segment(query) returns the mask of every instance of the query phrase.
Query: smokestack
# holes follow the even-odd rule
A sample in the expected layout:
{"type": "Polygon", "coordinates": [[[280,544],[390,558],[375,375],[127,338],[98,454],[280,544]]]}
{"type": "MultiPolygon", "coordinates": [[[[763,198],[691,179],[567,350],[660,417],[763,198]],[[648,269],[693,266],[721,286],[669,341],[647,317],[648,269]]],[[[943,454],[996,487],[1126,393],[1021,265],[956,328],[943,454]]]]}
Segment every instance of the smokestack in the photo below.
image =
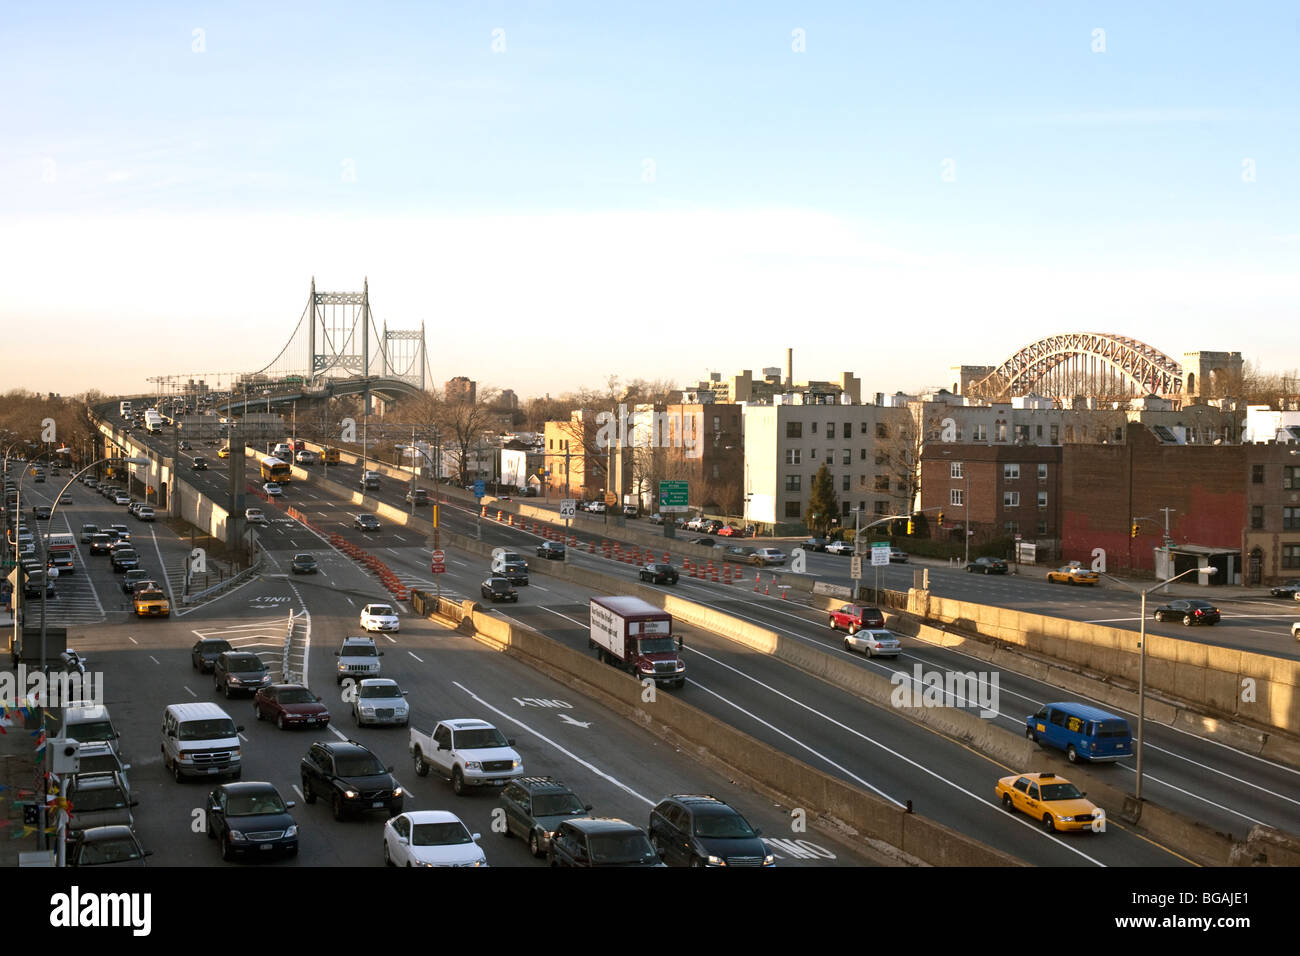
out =
{"type": "Polygon", "coordinates": [[[792,368],[792,348],[787,348],[786,374],[785,381],[785,385],[788,389],[793,387],[792,368]]]}

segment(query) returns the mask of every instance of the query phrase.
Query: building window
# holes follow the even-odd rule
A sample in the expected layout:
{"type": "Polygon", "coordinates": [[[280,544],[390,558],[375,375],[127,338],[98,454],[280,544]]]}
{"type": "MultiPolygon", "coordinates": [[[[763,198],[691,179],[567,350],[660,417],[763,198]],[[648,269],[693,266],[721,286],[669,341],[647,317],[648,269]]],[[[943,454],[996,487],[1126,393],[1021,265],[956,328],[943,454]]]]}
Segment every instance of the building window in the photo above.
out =
{"type": "Polygon", "coordinates": [[[879,439],[887,439],[889,436],[888,424],[881,422],[883,423],[877,423],[876,430],[876,437],[879,439]]]}
{"type": "Polygon", "coordinates": [[[1124,431],[1122,426],[1116,426],[1113,431],[1111,440],[1115,443],[1122,443],[1124,435],[1124,431]]]}
{"type": "Polygon", "coordinates": [[[1048,534],[1048,522],[1044,519],[1040,519],[1037,526],[1037,533],[1039,536],[1048,534]]]}
{"type": "Polygon", "coordinates": [[[721,420],[720,416],[713,416],[713,431],[716,433],[721,431],[721,420]]]}
{"type": "Polygon", "coordinates": [[[786,438],[802,438],[802,423],[797,421],[789,421],[786,425],[786,438]]]}
{"type": "Polygon", "coordinates": [[[827,422],[826,437],[833,440],[836,436],[836,426],[834,422],[827,422]]]}
{"type": "Polygon", "coordinates": [[[842,465],[850,465],[852,460],[851,457],[851,449],[846,448],[842,450],[842,465]]]}
{"type": "Polygon", "coordinates": [[[801,450],[796,448],[787,448],[785,454],[785,463],[788,465],[796,465],[801,463],[801,450]]]}
{"type": "Polygon", "coordinates": [[[1288,466],[1283,468],[1283,489],[1290,490],[1300,490],[1300,467],[1288,466]]]}
{"type": "Polygon", "coordinates": [[[864,446],[860,450],[860,461],[867,461],[867,450],[864,446]]]}
{"type": "Polygon", "coordinates": [[[881,492],[887,493],[889,490],[890,480],[888,475],[877,475],[875,478],[875,482],[874,491],[881,492]]]}
{"type": "Polygon", "coordinates": [[[1041,441],[1043,434],[1043,426],[1039,423],[1036,427],[1036,438],[1041,441]]]}
{"type": "Polygon", "coordinates": [[[1019,507],[1020,503],[1020,497],[1019,492],[1004,492],[1004,498],[1003,507],[1019,507]]]}
{"type": "Polygon", "coordinates": [[[1006,424],[998,424],[996,427],[997,431],[996,434],[997,436],[995,440],[998,442],[1007,442],[1007,428],[1006,424]]]}
{"type": "Polygon", "coordinates": [[[1050,439],[1049,443],[1053,445],[1059,444],[1059,424],[1052,424],[1050,427],[1050,439]]]}
{"type": "Polygon", "coordinates": [[[963,506],[963,489],[955,489],[950,489],[950,506],[963,506]]]}
{"type": "Polygon", "coordinates": [[[798,519],[801,515],[801,503],[796,500],[794,501],[787,501],[785,504],[785,517],[798,519]]]}
{"type": "Polygon", "coordinates": [[[810,461],[815,461],[817,458],[817,450],[818,449],[814,448],[810,450],[810,456],[809,454],[810,461]]]}
{"type": "Polygon", "coordinates": [[[973,433],[972,440],[976,442],[988,442],[988,433],[987,426],[982,424],[973,425],[973,433]]]}
{"type": "Polygon", "coordinates": [[[863,474],[859,476],[859,488],[866,488],[869,484],[867,475],[863,474]]]}
{"type": "Polygon", "coordinates": [[[1020,467],[1018,463],[1012,463],[1010,464],[1004,464],[1004,480],[1016,480],[1020,478],[1020,467]]]}
{"type": "Polygon", "coordinates": [[[789,492],[797,492],[801,491],[801,475],[795,474],[785,476],[785,490],[789,492]]]}
{"type": "Polygon", "coordinates": [[[1251,506],[1251,529],[1256,530],[1263,529],[1264,525],[1264,506],[1251,506]]]}
{"type": "Polygon", "coordinates": [[[1017,521],[1008,521],[1004,523],[1004,530],[1007,535],[1013,536],[1019,532],[1019,525],[1017,521]]]}
{"type": "Polygon", "coordinates": [[[720,477],[720,467],[717,463],[712,466],[712,477],[716,478],[720,477]]]}
{"type": "Polygon", "coordinates": [[[1048,493],[1041,491],[1037,493],[1037,503],[1039,509],[1046,509],[1048,505],[1048,493]]]}
{"type": "Polygon", "coordinates": [[[1045,481],[1048,477],[1048,467],[1044,462],[1037,465],[1037,473],[1039,481],[1045,481]]]}
{"type": "Polygon", "coordinates": [[[818,423],[815,421],[811,423],[811,434],[816,435],[818,431],[818,423]]]}
{"type": "Polygon", "coordinates": [[[1264,484],[1264,466],[1261,464],[1252,465],[1251,479],[1253,484],[1264,484]]]}
{"type": "Polygon", "coordinates": [[[1285,507],[1283,510],[1283,530],[1300,530],[1300,508],[1294,507],[1285,507]]]}
{"type": "Polygon", "coordinates": [[[868,424],[865,420],[860,423],[860,429],[859,434],[863,436],[868,435],[868,424]]]}
{"type": "Polygon", "coordinates": [[[1065,432],[1065,442],[1074,442],[1074,429],[1073,425],[1067,425],[1065,432]]]}
{"type": "Polygon", "coordinates": [[[1295,569],[1300,568],[1300,544],[1282,545],[1281,567],[1285,569],[1295,569]]]}
{"type": "Polygon", "coordinates": [[[875,459],[875,465],[887,465],[890,461],[890,456],[888,452],[877,452],[875,459]]]}
{"type": "MultiPolygon", "coordinates": [[[[847,473],[842,476],[842,491],[847,492],[851,490],[851,476],[847,473]]],[[[848,507],[847,501],[844,506],[848,507]]]]}
{"type": "Polygon", "coordinates": [[[950,462],[950,478],[955,479],[959,479],[963,478],[963,462],[950,462]]]}
{"type": "Polygon", "coordinates": [[[548,448],[552,450],[554,450],[554,440],[553,438],[548,440],[548,448]]]}

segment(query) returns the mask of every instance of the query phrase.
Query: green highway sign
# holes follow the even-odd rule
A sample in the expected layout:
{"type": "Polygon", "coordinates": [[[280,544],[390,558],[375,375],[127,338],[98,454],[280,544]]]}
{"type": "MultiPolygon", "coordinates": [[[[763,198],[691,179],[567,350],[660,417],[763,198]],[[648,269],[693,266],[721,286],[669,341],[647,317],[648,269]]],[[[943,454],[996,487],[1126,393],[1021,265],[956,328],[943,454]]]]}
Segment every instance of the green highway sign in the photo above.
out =
{"type": "Polygon", "coordinates": [[[689,510],[688,501],[688,481],[682,480],[664,480],[659,482],[659,509],[660,513],[683,512],[689,510]]]}

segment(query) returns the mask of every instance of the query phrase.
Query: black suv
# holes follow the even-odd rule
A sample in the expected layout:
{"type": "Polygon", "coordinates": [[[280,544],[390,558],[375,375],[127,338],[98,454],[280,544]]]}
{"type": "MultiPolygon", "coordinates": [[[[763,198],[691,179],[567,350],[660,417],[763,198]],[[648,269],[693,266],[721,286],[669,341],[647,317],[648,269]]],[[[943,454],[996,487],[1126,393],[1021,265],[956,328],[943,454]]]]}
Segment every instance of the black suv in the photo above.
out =
{"type": "Polygon", "coordinates": [[[566,548],[564,544],[556,541],[545,541],[537,546],[536,551],[537,556],[547,559],[557,559],[562,560],[565,558],[566,548]]]}
{"type": "Polygon", "coordinates": [[[649,823],[650,839],[656,851],[666,864],[697,867],[722,866],[739,866],[752,867],[773,866],[776,862],[760,838],[761,831],[751,827],[742,815],[725,803],[711,796],[701,795],[674,795],[663,800],[651,811],[649,823]]]}
{"type": "Polygon", "coordinates": [[[386,809],[390,818],[402,813],[404,791],[391,772],[392,768],[384,765],[376,755],[358,742],[314,742],[300,764],[302,794],[306,803],[311,805],[319,797],[330,799],[335,820],[343,820],[347,815],[375,809],[386,809]]]}
{"type": "Polygon", "coordinates": [[[231,698],[236,691],[252,694],[271,683],[271,677],[265,664],[256,653],[231,650],[218,655],[213,668],[215,690],[223,691],[226,698],[231,698]]]}
{"type": "Polygon", "coordinates": [[[656,584],[678,584],[678,572],[671,564],[661,563],[648,563],[639,570],[639,580],[644,581],[649,581],[656,584]]]}
{"type": "Polygon", "coordinates": [[[493,576],[483,581],[480,587],[481,596],[494,603],[500,601],[518,601],[518,592],[506,577],[493,576]]]}
{"type": "Polygon", "coordinates": [[[191,652],[192,666],[201,673],[213,670],[217,659],[224,653],[233,649],[226,639],[216,638],[200,638],[192,647],[191,652]]]}
{"type": "Polygon", "coordinates": [[[123,572],[139,567],[138,553],[132,548],[128,547],[121,547],[111,552],[111,562],[114,572],[123,572]]]}
{"type": "Polygon", "coordinates": [[[548,852],[553,834],[557,827],[566,820],[589,816],[593,806],[584,803],[564,784],[548,776],[521,777],[510,782],[503,791],[500,800],[505,816],[506,828],[504,835],[527,839],[530,851],[534,857],[544,856],[548,852]]]}
{"type": "Polygon", "coordinates": [[[661,867],[665,865],[659,858],[642,829],[621,819],[588,817],[563,821],[555,832],[547,856],[551,866],[593,867],[604,866],[632,867],[637,866],[661,867]]]}

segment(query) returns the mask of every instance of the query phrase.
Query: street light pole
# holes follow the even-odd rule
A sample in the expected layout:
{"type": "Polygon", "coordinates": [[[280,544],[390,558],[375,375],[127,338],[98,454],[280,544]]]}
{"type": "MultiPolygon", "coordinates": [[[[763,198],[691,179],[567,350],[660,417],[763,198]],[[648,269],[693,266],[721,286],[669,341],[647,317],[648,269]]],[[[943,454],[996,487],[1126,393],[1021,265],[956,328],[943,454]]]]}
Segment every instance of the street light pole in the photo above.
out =
{"type": "Polygon", "coordinates": [[[963,525],[964,529],[965,547],[965,563],[968,567],[970,563],[969,554],[969,550],[970,538],[972,533],[970,527],[971,504],[969,493],[969,471],[963,466],[963,471],[965,478],[965,488],[963,502],[965,513],[963,525]]]}

